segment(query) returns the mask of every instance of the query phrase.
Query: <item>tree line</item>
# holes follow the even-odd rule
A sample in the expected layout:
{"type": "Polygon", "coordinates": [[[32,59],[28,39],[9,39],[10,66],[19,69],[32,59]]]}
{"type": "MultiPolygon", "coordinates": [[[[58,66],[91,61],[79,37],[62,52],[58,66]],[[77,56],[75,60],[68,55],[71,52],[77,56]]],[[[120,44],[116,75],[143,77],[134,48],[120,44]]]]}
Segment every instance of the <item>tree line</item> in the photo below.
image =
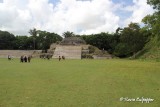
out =
{"type": "Polygon", "coordinates": [[[1,50],[5,49],[16,50],[45,50],[49,49],[50,45],[53,43],[55,43],[62,40],[62,37],[55,33],[51,33],[46,31],[36,30],[35,28],[30,30],[29,31],[29,32],[31,36],[16,36],[6,31],[0,31],[0,48],[1,50]]]}
{"type": "Polygon", "coordinates": [[[118,57],[129,57],[134,55],[143,48],[149,39],[150,35],[151,34],[144,29],[140,27],[137,23],[131,23],[127,26],[129,27],[122,28],[118,28],[115,33],[111,34],[107,33],[103,33],[91,35],[83,35],[82,37],[87,43],[97,47],[102,50],[105,50],[109,52],[109,53],[114,55],[118,57]]]}

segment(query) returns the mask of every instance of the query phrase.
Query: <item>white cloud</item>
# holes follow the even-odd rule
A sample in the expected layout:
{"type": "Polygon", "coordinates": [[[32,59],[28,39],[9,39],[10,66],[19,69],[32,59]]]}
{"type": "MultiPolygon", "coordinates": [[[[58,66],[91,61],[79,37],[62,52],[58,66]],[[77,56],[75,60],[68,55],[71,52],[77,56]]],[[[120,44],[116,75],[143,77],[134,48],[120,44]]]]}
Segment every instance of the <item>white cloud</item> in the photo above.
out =
{"type": "Polygon", "coordinates": [[[154,12],[154,11],[151,6],[147,5],[146,0],[133,0],[134,5],[132,6],[128,6],[124,9],[127,11],[133,12],[132,13],[132,15],[124,21],[124,25],[126,26],[127,25],[131,22],[133,22],[140,23],[141,21],[146,15],[151,14],[154,12]]]}
{"type": "Polygon", "coordinates": [[[52,22],[53,29],[57,29],[55,30],[60,31],[59,33],[63,32],[67,30],[75,32],[84,33],[94,33],[105,32],[109,30],[112,31],[114,31],[115,25],[117,28],[117,26],[119,19],[113,12],[114,4],[110,1],[105,0],[101,0],[101,2],[99,2],[99,0],[88,1],[82,2],[84,1],[66,0],[62,0],[61,2],[55,9],[52,22]],[[110,27],[107,26],[112,26],[112,29],[106,29],[110,27]],[[114,23],[116,24],[113,24],[114,23]]]}
{"type": "Polygon", "coordinates": [[[60,0],[60,2],[55,5],[48,2],[50,1],[47,0],[4,0],[4,2],[0,4],[0,30],[6,30],[12,33],[20,35],[28,34],[29,29],[31,29],[34,27],[41,30],[45,30],[56,33],[61,34],[66,31],[70,31],[81,34],[88,34],[104,32],[113,32],[120,26],[124,26],[131,22],[140,22],[143,17],[149,13],[152,13],[153,11],[150,6],[146,5],[146,0],[134,0],[134,5],[125,7],[121,6],[121,4],[115,4],[110,0],[60,0]],[[115,13],[119,11],[129,11],[133,13],[130,17],[126,18],[123,25],[121,23],[120,16],[115,13]]]}

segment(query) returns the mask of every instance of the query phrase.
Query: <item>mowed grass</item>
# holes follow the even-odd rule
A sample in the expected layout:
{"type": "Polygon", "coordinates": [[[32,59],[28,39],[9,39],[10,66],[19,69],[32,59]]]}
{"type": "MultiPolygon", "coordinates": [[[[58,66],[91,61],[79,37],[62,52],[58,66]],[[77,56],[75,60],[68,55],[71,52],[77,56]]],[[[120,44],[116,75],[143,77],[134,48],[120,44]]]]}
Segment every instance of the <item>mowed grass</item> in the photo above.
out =
{"type": "Polygon", "coordinates": [[[18,58],[11,61],[9,61],[6,59],[0,59],[0,107],[160,107],[160,62],[145,61],[133,60],[122,60],[118,59],[108,60],[71,60],[59,61],[55,59],[50,60],[34,59],[29,63],[20,63],[18,58]],[[135,98],[139,97],[150,98],[154,99],[154,101],[149,103],[135,102],[126,102],[118,100],[122,97],[135,98]]]}

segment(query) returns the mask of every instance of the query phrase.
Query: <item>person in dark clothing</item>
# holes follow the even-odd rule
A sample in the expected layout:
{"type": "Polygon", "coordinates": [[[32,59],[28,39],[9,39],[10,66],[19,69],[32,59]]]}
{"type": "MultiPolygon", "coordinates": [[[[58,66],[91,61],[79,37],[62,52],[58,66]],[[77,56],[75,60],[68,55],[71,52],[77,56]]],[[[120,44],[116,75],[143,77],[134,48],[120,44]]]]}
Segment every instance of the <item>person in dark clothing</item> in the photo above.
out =
{"type": "Polygon", "coordinates": [[[24,60],[26,63],[27,61],[27,57],[25,55],[24,60]]]}
{"type": "Polygon", "coordinates": [[[62,59],[65,60],[65,58],[66,57],[62,56],[62,59]]]}
{"type": "Polygon", "coordinates": [[[61,58],[59,55],[59,60],[60,62],[61,58]]]}
{"type": "Polygon", "coordinates": [[[22,55],[20,58],[20,62],[22,62],[23,64],[24,59],[22,55]]]}
{"type": "Polygon", "coordinates": [[[31,58],[31,56],[28,56],[28,61],[30,64],[31,58]]]}

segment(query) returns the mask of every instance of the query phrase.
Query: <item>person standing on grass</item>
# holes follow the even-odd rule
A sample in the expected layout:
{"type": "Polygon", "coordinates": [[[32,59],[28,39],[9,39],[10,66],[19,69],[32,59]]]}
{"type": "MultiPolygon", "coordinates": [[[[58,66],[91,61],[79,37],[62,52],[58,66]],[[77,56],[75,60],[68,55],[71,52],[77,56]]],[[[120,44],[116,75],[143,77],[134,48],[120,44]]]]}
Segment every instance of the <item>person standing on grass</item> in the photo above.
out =
{"type": "Polygon", "coordinates": [[[66,57],[62,56],[62,59],[65,60],[65,58],[66,57]]]}
{"type": "Polygon", "coordinates": [[[8,56],[8,60],[11,60],[11,56],[9,54],[8,56]]]}
{"type": "Polygon", "coordinates": [[[27,61],[27,57],[25,55],[24,60],[26,63],[27,61]]]}
{"type": "Polygon", "coordinates": [[[31,58],[31,56],[28,56],[28,61],[30,64],[31,58]]]}
{"type": "Polygon", "coordinates": [[[23,62],[24,59],[22,55],[20,58],[20,62],[24,63],[23,62]]]}
{"type": "Polygon", "coordinates": [[[61,58],[59,55],[59,60],[60,62],[61,58]]]}

